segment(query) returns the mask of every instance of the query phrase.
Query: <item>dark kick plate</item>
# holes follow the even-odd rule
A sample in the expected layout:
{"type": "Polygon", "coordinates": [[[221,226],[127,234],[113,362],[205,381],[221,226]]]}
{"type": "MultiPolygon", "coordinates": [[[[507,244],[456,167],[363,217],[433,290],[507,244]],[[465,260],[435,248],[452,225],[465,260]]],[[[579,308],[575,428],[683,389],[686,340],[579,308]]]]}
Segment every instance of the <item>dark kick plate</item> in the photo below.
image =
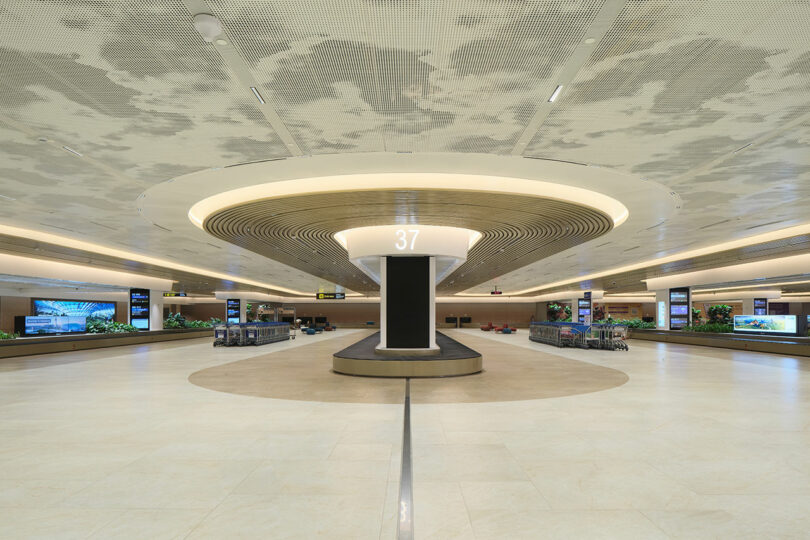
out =
{"type": "Polygon", "coordinates": [[[334,354],[334,357],[367,360],[426,360],[437,361],[480,357],[480,353],[441,333],[436,331],[436,341],[441,350],[440,354],[436,355],[414,356],[407,355],[398,356],[377,354],[375,350],[380,341],[380,333],[378,332],[334,354]]]}

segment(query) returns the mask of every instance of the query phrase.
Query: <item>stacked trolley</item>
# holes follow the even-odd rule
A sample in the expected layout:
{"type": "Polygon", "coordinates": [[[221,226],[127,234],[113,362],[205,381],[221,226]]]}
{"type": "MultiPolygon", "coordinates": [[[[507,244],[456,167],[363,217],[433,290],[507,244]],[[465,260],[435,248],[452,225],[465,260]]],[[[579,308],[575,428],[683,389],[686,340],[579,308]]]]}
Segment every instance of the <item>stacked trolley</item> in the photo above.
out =
{"type": "Polygon", "coordinates": [[[595,348],[610,350],[630,350],[626,342],[627,336],[627,327],[623,325],[607,324],[593,324],[591,327],[591,332],[594,338],[595,348]]]}
{"type": "Polygon", "coordinates": [[[529,339],[536,342],[562,347],[596,348],[610,350],[629,350],[626,341],[627,328],[621,325],[603,324],[588,325],[579,323],[565,322],[532,322],[530,326],[529,339]]]}
{"type": "Polygon", "coordinates": [[[217,324],[214,329],[214,346],[230,346],[261,345],[290,339],[290,324],[285,322],[251,322],[247,323],[217,324]]]}

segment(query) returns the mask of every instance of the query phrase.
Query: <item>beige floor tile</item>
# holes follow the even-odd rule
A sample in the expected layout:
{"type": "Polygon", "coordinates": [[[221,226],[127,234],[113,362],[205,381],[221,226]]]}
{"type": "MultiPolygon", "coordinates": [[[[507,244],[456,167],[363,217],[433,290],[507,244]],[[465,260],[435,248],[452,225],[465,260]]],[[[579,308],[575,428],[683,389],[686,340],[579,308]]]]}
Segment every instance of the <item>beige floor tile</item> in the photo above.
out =
{"type": "Polygon", "coordinates": [[[329,458],[335,460],[359,460],[363,461],[370,460],[390,460],[392,449],[391,444],[381,444],[377,443],[367,444],[356,444],[340,443],[335,446],[329,458]]]}
{"type": "Polygon", "coordinates": [[[502,480],[528,480],[526,473],[515,460],[506,448],[501,445],[413,445],[414,481],[425,482],[497,481],[502,480]]]}
{"type": "Polygon", "coordinates": [[[31,540],[62,540],[85,539],[112,521],[120,518],[122,514],[121,510],[101,509],[59,508],[0,508],[0,538],[12,540],[20,539],[31,540]]]}
{"type": "Polygon", "coordinates": [[[296,494],[304,495],[308,493],[341,495],[358,494],[373,490],[383,493],[389,477],[389,461],[377,460],[366,461],[344,460],[273,460],[266,462],[254,470],[234,490],[234,494],[249,495],[296,494]]]}
{"type": "Polygon", "coordinates": [[[413,518],[414,534],[415,538],[420,540],[427,539],[445,540],[456,539],[470,539],[474,538],[469,516],[459,484],[455,482],[435,482],[415,481],[413,487],[414,507],[413,518]]]}
{"type": "Polygon", "coordinates": [[[545,510],[520,512],[510,509],[502,509],[471,513],[475,539],[499,539],[508,538],[512,540],[557,539],[561,540],[576,539],[615,539],[628,540],[632,539],[645,540],[666,539],[670,537],[640,512],[623,510],[603,511],[563,511],[545,510]]]}
{"type": "Polygon", "coordinates": [[[168,540],[185,538],[202,519],[208,514],[208,510],[199,510],[154,509],[150,510],[130,510],[126,511],[103,526],[88,538],[95,540],[126,540],[133,539],[168,540]]]}
{"type": "Polygon", "coordinates": [[[534,484],[554,510],[610,510],[660,508],[694,508],[699,498],[697,494],[675,480],[643,462],[595,461],[547,461],[527,465],[526,469],[534,484]]]}
{"type": "Polygon", "coordinates": [[[225,500],[188,535],[187,539],[252,539],[261,538],[284,539],[319,538],[344,539],[378,539],[380,535],[385,493],[385,485],[380,492],[370,493],[368,497],[356,494],[348,495],[301,493],[276,496],[232,495],[225,500]]]}
{"type": "Polygon", "coordinates": [[[460,484],[465,503],[470,515],[475,515],[481,511],[503,509],[511,509],[518,512],[530,512],[540,510],[546,510],[551,508],[531,481],[521,481],[501,482],[491,481],[489,482],[461,482],[460,484]]]}

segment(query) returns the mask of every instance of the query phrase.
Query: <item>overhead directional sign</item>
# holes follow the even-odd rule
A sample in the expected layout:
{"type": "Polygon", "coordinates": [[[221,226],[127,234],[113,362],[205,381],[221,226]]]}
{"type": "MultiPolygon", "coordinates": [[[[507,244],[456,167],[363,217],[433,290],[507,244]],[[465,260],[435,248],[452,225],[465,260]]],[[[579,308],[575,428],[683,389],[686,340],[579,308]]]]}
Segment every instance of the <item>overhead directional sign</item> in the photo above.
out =
{"type": "Polygon", "coordinates": [[[316,294],[316,299],[323,300],[335,300],[339,299],[341,300],[345,299],[345,293],[328,293],[320,292],[316,294]]]}

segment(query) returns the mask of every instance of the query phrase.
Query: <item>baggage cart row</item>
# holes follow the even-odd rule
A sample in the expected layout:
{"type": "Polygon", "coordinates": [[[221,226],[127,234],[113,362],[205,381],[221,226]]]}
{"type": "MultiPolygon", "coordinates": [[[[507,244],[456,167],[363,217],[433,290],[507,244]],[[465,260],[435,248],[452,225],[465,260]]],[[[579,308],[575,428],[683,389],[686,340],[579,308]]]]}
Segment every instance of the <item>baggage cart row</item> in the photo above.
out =
{"type": "Polygon", "coordinates": [[[628,350],[629,348],[626,342],[627,336],[627,327],[622,325],[604,324],[594,324],[590,325],[578,323],[564,322],[531,322],[529,339],[536,342],[562,347],[595,348],[609,350],[628,350]]]}
{"type": "Polygon", "coordinates": [[[295,338],[294,332],[291,337],[291,325],[286,322],[250,322],[244,323],[218,324],[214,328],[214,346],[232,346],[261,345],[295,338]]]}

